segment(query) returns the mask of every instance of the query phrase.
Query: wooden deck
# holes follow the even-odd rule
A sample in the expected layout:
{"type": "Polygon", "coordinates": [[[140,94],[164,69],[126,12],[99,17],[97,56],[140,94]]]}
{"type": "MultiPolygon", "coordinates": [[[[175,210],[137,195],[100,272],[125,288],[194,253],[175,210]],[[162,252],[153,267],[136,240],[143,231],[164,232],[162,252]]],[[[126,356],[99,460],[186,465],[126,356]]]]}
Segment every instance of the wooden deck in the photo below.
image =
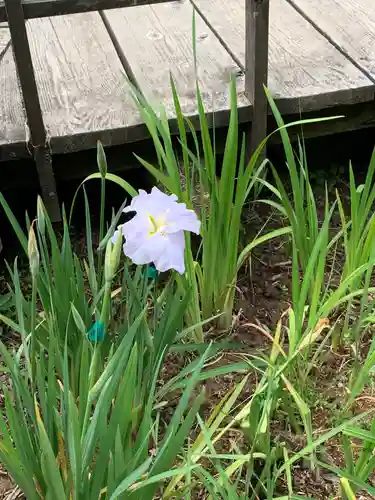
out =
{"type": "MultiPolygon", "coordinates": [[[[147,134],[131,98],[124,76],[124,71],[155,104],[164,104],[169,117],[173,119],[173,103],[170,89],[169,72],[175,77],[184,112],[192,117],[196,116],[195,92],[192,44],[192,21],[193,3],[197,10],[197,51],[199,79],[207,111],[215,113],[215,124],[224,125],[228,122],[228,82],[231,75],[236,74],[241,122],[251,121],[252,107],[244,93],[245,23],[245,0],[182,0],[169,3],[31,19],[27,20],[27,30],[45,127],[52,154],[94,148],[99,138],[106,145],[116,145],[144,139],[147,134]]],[[[375,124],[375,0],[271,0],[269,51],[269,88],[278,101],[280,110],[286,114],[314,111],[332,107],[368,102],[367,126],[375,124]]],[[[0,25],[0,159],[28,155],[28,128],[18,84],[9,31],[5,22],[0,25]]]]}

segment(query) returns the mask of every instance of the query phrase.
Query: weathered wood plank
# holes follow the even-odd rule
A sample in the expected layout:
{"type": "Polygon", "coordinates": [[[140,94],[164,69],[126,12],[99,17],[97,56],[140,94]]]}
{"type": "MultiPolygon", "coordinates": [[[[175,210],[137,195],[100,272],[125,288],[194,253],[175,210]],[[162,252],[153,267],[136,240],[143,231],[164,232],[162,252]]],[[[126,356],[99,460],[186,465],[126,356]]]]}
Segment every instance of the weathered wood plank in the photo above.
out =
{"type": "MultiPolygon", "coordinates": [[[[23,0],[23,5],[24,15],[26,19],[46,17],[69,14],[89,12],[115,8],[138,6],[148,4],[167,2],[171,0],[23,0]]],[[[4,0],[0,0],[0,22],[8,20],[7,19],[4,0]]]]}
{"type": "Polygon", "coordinates": [[[19,142],[26,143],[26,120],[23,109],[23,105],[18,82],[16,69],[13,57],[12,47],[10,45],[10,36],[9,29],[2,25],[0,28],[0,124],[0,147],[19,142]]]}
{"type": "Polygon", "coordinates": [[[10,44],[10,35],[7,23],[0,23],[0,60],[8,48],[10,44]]]}
{"type": "MultiPolygon", "coordinates": [[[[370,100],[374,97],[374,87],[371,81],[329,42],[326,38],[321,35],[285,0],[271,0],[270,5],[269,72],[269,89],[278,100],[279,109],[284,113],[295,113],[319,109],[324,107],[370,100]]],[[[209,24],[216,32],[224,44],[241,66],[245,66],[245,0],[232,0],[226,3],[219,0],[192,0],[209,24]]],[[[326,8],[321,11],[325,16],[329,6],[326,1],[326,8]]]]}
{"type": "Polygon", "coordinates": [[[374,55],[375,43],[375,4],[374,0],[328,0],[290,0],[289,3],[297,8],[306,16],[331,40],[346,54],[353,59],[364,72],[375,81],[375,59],[374,55]]]}
{"type": "MultiPolygon", "coordinates": [[[[195,95],[195,77],[192,36],[192,22],[193,8],[188,0],[167,4],[107,11],[105,15],[131,68],[134,77],[142,91],[152,103],[158,105],[162,103],[166,110],[168,118],[175,115],[170,83],[170,72],[173,75],[179,95],[183,112],[188,115],[195,115],[197,111],[195,95]]],[[[249,102],[244,96],[244,78],[240,69],[198,15],[196,19],[197,49],[197,69],[200,88],[207,113],[215,112],[215,125],[227,125],[229,116],[228,83],[232,75],[237,75],[237,86],[239,94],[239,105],[249,110],[249,102]]]]}
{"type": "Polygon", "coordinates": [[[24,18],[22,9],[21,0],[6,0],[6,5],[10,32],[12,41],[12,45],[16,67],[21,89],[30,135],[30,141],[33,146],[45,146],[45,132],[33,67],[24,18]]]}
{"type": "Polygon", "coordinates": [[[122,129],[121,143],[131,140],[131,127],[139,124],[140,120],[126,85],[123,69],[109,36],[98,13],[87,13],[73,15],[31,20],[27,23],[29,40],[47,135],[51,142],[52,152],[58,152],[95,147],[95,139],[104,138],[104,144],[112,130],[122,129]],[[94,141],[85,142],[89,135],[93,135],[94,141]],[[124,130],[129,126],[129,132],[124,130]]]}
{"type": "MultiPolygon", "coordinates": [[[[120,60],[98,13],[28,20],[28,30],[40,101],[53,153],[94,148],[98,138],[108,145],[120,144],[144,138],[146,133],[127,89],[120,60]]],[[[369,10],[373,0],[320,0],[321,22],[328,18],[337,21],[338,35],[327,29],[327,36],[322,35],[285,0],[271,0],[269,85],[283,113],[318,110],[328,106],[346,105],[373,99],[374,87],[369,79],[329,42],[330,36],[350,57],[367,57],[360,64],[373,75],[371,51],[374,43],[367,33],[372,34],[373,10],[369,10]],[[350,5],[354,18],[344,18],[330,13],[330,5],[340,7],[341,1],[348,13],[350,5]],[[363,38],[355,45],[355,31],[357,23],[363,23],[363,38]]],[[[164,104],[170,117],[174,115],[169,80],[169,70],[174,74],[185,113],[195,116],[195,86],[191,34],[191,7],[186,0],[169,4],[106,11],[105,15],[119,41],[120,49],[129,63],[140,86],[153,102],[164,104]]],[[[231,74],[237,74],[241,120],[250,122],[252,109],[244,94],[244,78],[240,71],[245,65],[245,0],[194,0],[205,17],[222,39],[221,44],[206,23],[197,17],[197,48],[200,85],[208,112],[216,110],[215,125],[225,125],[228,120],[228,81],[231,74]],[[234,63],[229,51],[238,64],[234,63]]],[[[26,125],[11,48],[8,30],[0,27],[0,134],[1,159],[6,145],[7,151],[19,151],[18,145],[26,142],[26,125]]],[[[353,126],[373,124],[373,115],[355,118],[353,126]]],[[[313,8],[313,0],[292,0],[313,8]]]]}

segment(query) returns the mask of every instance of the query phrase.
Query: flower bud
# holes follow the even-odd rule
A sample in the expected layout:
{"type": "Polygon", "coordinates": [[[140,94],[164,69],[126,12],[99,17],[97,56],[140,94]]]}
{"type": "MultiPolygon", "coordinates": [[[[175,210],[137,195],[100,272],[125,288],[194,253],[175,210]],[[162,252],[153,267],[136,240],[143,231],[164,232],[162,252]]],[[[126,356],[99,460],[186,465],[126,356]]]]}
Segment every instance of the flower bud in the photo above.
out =
{"type": "Polygon", "coordinates": [[[37,276],[39,268],[39,253],[37,243],[33,226],[30,226],[29,236],[28,243],[28,255],[31,274],[34,279],[37,276]]]}
{"type": "Polygon", "coordinates": [[[106,247],[104,265],[104,273],[105,281],[109,283],[112,279],[112,264],[111,260],[112,254],[112,248],[113,244],[112,244],[111,240],[108,240],[106,247]]]}
{"type": "Polygon", "coordinates": [[[44,236],[45,232],[45,211],[44,207],[43,202],[40,196],[38,196],[37,201],[37,222],[38,228],[40,235],[44,236]]]}
{"type": "Polygon", "coordinates": [[[105,281],[111,281],[117,271],[119,264],[121,255],[122,245],[122,238],[118,237],[114,244],[109,240],[106,247],[105,262],[105,281]]]}
{"type": "Polygon", "coordinates": [[[107,163],[105,154],[104,149],[101,142],[99,140],[97,143],[97,162],[98,168],[102,178],[104,179],[106,177],[107,173],[107,163]]]}
{"type": "Polygon", "coordinates": [[[116,273],[120,262],[122,243],[122,238],[117,238],[114,245],[111,240],[108,241],[105,253],[104,270],[104,276],[106,281],[111,281],[116,273]]]}
{"type": "Polygon", "coordinates": [[[111,257],[112,270],[113,276],[114,276],[118,269],[120,261],[122,251],[122,247],[123,241],[121,237],[118,237],[115,242],[112,252],[111,257]]]}

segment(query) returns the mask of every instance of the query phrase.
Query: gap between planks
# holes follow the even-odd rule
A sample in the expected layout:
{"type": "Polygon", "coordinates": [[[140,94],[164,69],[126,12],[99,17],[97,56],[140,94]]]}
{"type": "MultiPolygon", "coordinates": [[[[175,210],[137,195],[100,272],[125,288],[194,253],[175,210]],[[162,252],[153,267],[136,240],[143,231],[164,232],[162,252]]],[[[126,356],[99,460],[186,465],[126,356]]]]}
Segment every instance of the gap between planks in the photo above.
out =
{"type": "MultiPolygon", "coordinates": [[[[192,33],[192,23],[193,7],[188,0],[183,0],[178,2],[107,11],[103,13],[107,27],[111,29],[111,36],[120,52],[120,58],[126,62],[125,67],[131,69],[132,77],[144,96],[158,107],[161,103],[166,110],[167,118],[174,119],[175,113],[170,81],[170,72],[174,78],[183,113],[197,119],[197,112],[192,33]]],[[[226,125],[229,120],[229,81],[232,76],[236,76],[239,107],[247,110],[247,122],[250,117],[251,105],[244,95],[244,77],[241,69],[221,45],[214,34],[198,14],[196,18],[198,78],[203,99],[208,116],[215,112],[215,126],[226,125]]]]}
{"type": "MultiPolygon", "coordinates": [[[[313,17],[308,14],[305,9],[299,6],[299,4],[304,5],[304,1],[300,2],[292,0],[286,0],[295,10],[315,28],[317,32],[327,39],[333,46],[355,66],[370,80],[375,84],[375,77],[362,63],[358,62],[356,58],[352,56],[348,50],[341,44],[335,39],[334,35],[332,36],[322,27],[320,26],[321,16],[319,19],[319,23],[313,19],[313,17]]],[[[375,6],[374,0],[371,0],[371,5],[374,10],[375,15],[375,6]]],[[[319,6],[319,1],[315,0],[314,1],[318,8],[319,6]]],[[[373,33],[374,41],[375,46],[375,30],[373,33]]],[[[332,6],[334,6],[333,0],[332,1],[332,6]]],[[[339,22],[339,18],[336,18],[338,22],[339,22]]]]}
{"type": "Polygon", "coordinates": [[[141,137],[139,127],[141,120],[127,88],[122,66],[114,47],[101,18],[97,12],[28,20],[27,24],[29,39],[45,125],[53,152],[68,152],[95,147],[98,138],[108,145],[136,140],[141,137]],[[112,131],[115,142],[111,139],[112,131]]]}
{"type": "MultiPolygon", "coordinates": [[[[372,101],[374,94],[374,84],[365,75],[334,47],[304,18],[285,0],[271,0],[270,6],[269,71],[268,86],[276,100],[282,114],[296,113],[317,110],[329,107],[367,101],[372,101]]],[[[245,64],[245,0],[231,0],[230,5],[220,0],[191,0],[203,18],[235,60],[244,68],[245,64]]]]}

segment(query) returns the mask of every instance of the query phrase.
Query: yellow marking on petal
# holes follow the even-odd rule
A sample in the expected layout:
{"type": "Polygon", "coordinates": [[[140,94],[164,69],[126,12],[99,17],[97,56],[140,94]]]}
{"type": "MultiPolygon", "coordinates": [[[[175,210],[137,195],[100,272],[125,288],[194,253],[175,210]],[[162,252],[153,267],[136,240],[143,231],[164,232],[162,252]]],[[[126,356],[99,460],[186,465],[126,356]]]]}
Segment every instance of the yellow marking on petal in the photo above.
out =
{"type": "Polygon", "coordinates": [[[155,219],[152,215],[149,214],[148,216],[153,227],[153,231],[151,231],[150,230],[149,235],[155,234],[158,230],[158,226],[157,223],[155,219]]]}
{"type": "Polygon", "coordinates": [[[150,214],[148,214],[148,217],[151,223],[152,227],[148,234],[149,237],[153,236],[154,234],[159,233],[164,236],[166,235],[165,230],[167,226],[171,225],[166,221],[167,211],[166,211],[156,217],[154,217],[150,214]]]}

